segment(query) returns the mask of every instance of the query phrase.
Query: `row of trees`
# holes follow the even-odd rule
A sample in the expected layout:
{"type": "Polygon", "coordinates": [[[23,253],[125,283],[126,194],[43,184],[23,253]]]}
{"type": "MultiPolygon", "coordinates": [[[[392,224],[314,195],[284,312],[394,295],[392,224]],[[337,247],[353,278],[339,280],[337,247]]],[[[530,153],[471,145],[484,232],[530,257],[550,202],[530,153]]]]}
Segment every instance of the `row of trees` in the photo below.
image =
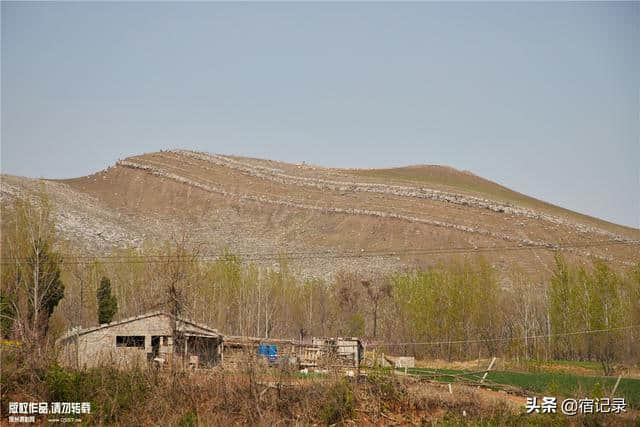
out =
{"type": "Polygon", "coordinates": [[[488,263],[481,259],[464,259],[424,270],[392,274],[382,277],[369,277],[353,272],[342,272],[329,282],[320,279],[302,280],[293,275],[284,257],[274,268],[258,267],[229,252],[213,261],[203,259],[197,246],[183,238],[137,250],[116,250],[107,260],[76,258],[65,264],[56,249],[72,251],[56,242],[49,204],[42,198],[36,206],[17,200],[8,221],[3,221],[3,263],[0,306],[3,334],[27,343],[46,343],[47,338],[74,326],[85,327],[152,310],[164,309],[212,325],[227,334],[267,337],[332,336],[365,335],[371,341],[384,343],[386,352],[455,359],[494,355],[522,358],[600,359],[607,370],[616,360],[637,360],[640,356],[640,329],[626,326],[640,325],[640,265],[623,273],[599,261],[591,265],[574,265],[558,253],[552,275],[546,282],[534,282],[525,274],[517,271],[508,277],[500,277],[488,263]]]}
{"type": "MultiPolygon", "coordinates": [[[[334,336],[366,336],[371,341],[385,342],[387,352],[453,359],[460,359],[501,355],[526,359],[587,359],[604,361],[608,367],[615,360],[637,360],[640,356],[640,328],[616,329],[640,324],[640,266],[621,273],[600,262],[589,265],[572,265],[561,254],[557,255],[553,273],[547,282],[533,282],[521,271],[502,279],[487,262],[481,259],[462,260],[427,269],[372,278],[351,272],[340,273],[330,282],[319,279],[299,280],[290,270],[286,259],[282,259],[274,269],[243,263],[241,258],[228,252],[215,261],[202,261],[192,254],[176,257],[175,247],[181,244],[174,242],[158,248],[146,248],[141,251],[117,251],[116,258],[104,263],[94,262],[85,273],[96,281],[105,274],[111,278],[120,303],[119,316],[126,317],[150,310],[164,308],[212,325],[227,334],[267,337],[334,336]]],[[[85,326],[96,323],[95,310],[89,306],[75,323],[85,326]]],[[[73,280],[69,280],[69,305],[65,312],[74,313],[73,303],[81,291],[73,280]]],[[[85,289],[85,293],[93,294],[93,289],[85,289]]],[[[60,305],[67,307],[67,298],[60,305]]]]}
{"type": "Polygon", "coordinates": [[[612,362],[622,355],[637,355],[637,346],[640,339],[639,328],[630,328],[627,332],[623,328],[634,325],[640,325],[640,267],[630,271],[626,277],[620,276],[603,262],[595,262],[590,270],[582,266],[577,267],[570,265],[562,256],[557,256],[555,270],[550,282],[548,304],[550,329],[554,335],[552,339],[555,357],[570,359],[579,358],[596,359],[601,361],[606,372],[610,370],[612,362]],[[606,333],[563,335],[565,331],[582,330],[612,330],[606,333]]]}

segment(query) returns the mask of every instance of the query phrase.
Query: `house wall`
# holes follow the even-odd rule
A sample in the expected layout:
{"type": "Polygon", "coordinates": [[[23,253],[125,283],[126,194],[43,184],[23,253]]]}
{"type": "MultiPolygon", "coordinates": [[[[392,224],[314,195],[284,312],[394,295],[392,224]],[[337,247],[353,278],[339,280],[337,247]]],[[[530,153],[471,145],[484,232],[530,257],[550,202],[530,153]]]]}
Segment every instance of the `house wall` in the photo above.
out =
{"type": "MultiPolygon", "coordinates": [[[[134,320],[128,322],[105,327],[92,331],[87,332],[77,337],[71,337],[63,342],[61,358],[61,362],[69,366],[82,367],[91,367],[106,363],[123,367],[138,364],[143,364],[147,362],[147,353],[152,352],[151,341],[151,336],[164,336],[167,346],[161,346],[159,354],[173,354],[172,335],[173,329],[172,320],[169,316],[158,315],[134,320]],[[145,336],[145,348],[131,347],[116,347],[116,336],[145,336]]],[[[184,324],[178,320],[176,327],[179,331],[185,328],[205,332],[202,328],[189,324],[184,324]]]]}

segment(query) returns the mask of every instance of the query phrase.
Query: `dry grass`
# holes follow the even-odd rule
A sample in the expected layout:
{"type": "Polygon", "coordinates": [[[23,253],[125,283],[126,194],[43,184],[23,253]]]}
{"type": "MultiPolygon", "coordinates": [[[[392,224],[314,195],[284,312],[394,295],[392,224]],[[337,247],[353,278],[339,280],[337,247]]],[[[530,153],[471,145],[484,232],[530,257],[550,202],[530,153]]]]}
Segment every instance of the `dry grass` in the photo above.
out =
{"type": "Polygon", "coordinates": [[[543,415],[524,415],[524,398],[503,393],[456,384],[450,391],[447,385],[394,375],[381,370],[368,371],[367,376],[358,380],[345,378],[336,372],[327,376],[302,379],[286,369],[272,369],[250,363],[243,365],[240,371],[207,370],[199,371],[159,371],[141,367],[123,371],[107,366],[95,369],[78,371],[63,369],[51,364],[29,362],[29,355],[4,352],[3,357],[2,396],[2,412],[6,414],[8,401],[91,401],[93,413],[81,416],[85,425],[161,425],[184,426],[209,425],[504,425],[577,425],[585,423],[631,423],[637,413],[605,420],[543,415]]]}
{"type": "Polygon", "coordinates": [[[356,382],[333,376],[321,379],[287,381],[264,381],[255,373],[227,373],[219,371],[208,373],[156,373],[149,371],[121,372],[108,368],[83,372],[47,371],[42,382],[31,384],[31,393],[8,394],[7,401],[25,400],[30,401],[92,401],[93,414],[82,419],[89,424],[130,425],[265,425],[357,424],[361,425],[418,424],[447,416],[466,417],[477,420],[516,415],[518,409],[507,402],[485,396],[481,392],[459,388],[453,395],[435,385],[427,384],[405,384],[394,379],[356,382]]]}
{"type": "Polygon", "coordinates": [[[62,368],[50,361],[36,360],[27,352],[17,349],[2,353],[2,413],[7,414],[9,401],[91,401],[92,414],[81,416],[84,423],[92,425],[267,425],[356,424],[361,425],[418,424],[444,417],[467,417],[477,420],[514,416],[520,409],[507,401],[484,395],[479,391],[461,387],[452,395],[440,386],[395,376],[383,371],[371,371],[366,378],[350,379],[337,372],[323,377],[301,378],[288,369],[268,368],[256,363],[244,363],[239,371],[210,370],[192,371],[158,370],[137,366],[123,372],[108,365],[88,370],[74,370],[62,368]]]}

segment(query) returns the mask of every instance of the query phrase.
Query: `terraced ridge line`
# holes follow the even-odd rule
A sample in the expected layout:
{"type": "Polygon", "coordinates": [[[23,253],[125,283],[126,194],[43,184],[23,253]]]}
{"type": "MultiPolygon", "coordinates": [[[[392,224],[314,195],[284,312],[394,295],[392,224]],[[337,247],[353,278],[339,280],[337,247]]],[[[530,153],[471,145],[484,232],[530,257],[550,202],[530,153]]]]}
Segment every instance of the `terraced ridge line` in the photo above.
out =
{"type": "MultiPolygon", "coordinates": [[[[534,249],[554,249],[559,248],[558,244],[541,241],[536,241],[528,239],[521,239],[502,233],[496,233],[483,229],[470,227],[457,224],[388,212],[351,208],[327,207],[312,205],[289,199],[272,199],[263,195],[256,195],[242,194],[229,191],[220,186],[205,180],[206,184],[192,180],[168,171],[160,167],[143,164],[127,160],[121,160],[116,164],[129,168],[143,170],[150,174],[166,178],[210,192],[216,193],[239,200],[291,207],[292,208],[310,210],[327,213],[370,216],[395,219],[452,229],[459,231],[477,234],[516,243],[523,246],[528,246],[534,249]]],[[[631,266],[636,264],[626,261],[618,260],[612,257],[592,253],[583,249],[571,248],[565,248],[565,250],[605,261],[631,266]]],[[[188,175],[190,171],[174,166],[168,166],[188,175]]],[[[159,163],[150,160],[144,159],[148,163],[159,163]]]]}
{"type": "Polygon", "coordinates": [[[603,235],[617,241],[629,243],[640,243],[640,240],[634,240],[603,229],[586,225],[548,214],[539,212],[509,203],[499,202],[481,198],[419,187],[412,187],[374,183],[349,182],[303,177],[287,174],[281,169],[273,168],[245,163],[221,155],[187,150],[170,150],[169,152],[197,159],[236,170],[246,175],[287,185],[291,185],[311,187],[323,190],[379,193],[405,197],[426,199],[460,205],[486,209],[496,212],[545,221],[558,225],[567,226],[585,234],[592,233],[603,235]]]}
{"type": "MultiPolygon", "coordinates": [[[[395,219],[452,229],[459,231],[478,234],[489,237],[512,242],[528,246],[543,248],[552,248],[556,246],[546,242],[515,238],[506,234],[493,232],[483,229],[470,227],[457,224],[389,212],[353,208],[329,207],[308,204],[289,199],[274,199],[260,195],[241,194],[229,191],[218,185],[205,181],[206,183],[196,181],[177,174],[161,167],[121,159],[116,165],[145,171],[154,175],[166,178],[210,192],[219,194],[236,199],[289,207],[293,208],[317,211],[327,213],[370,216],[395,219]]],[[[182,171],[180,167],[171,167],[188,174],[188,170],[182,171]]],[[[153,161],[144,160],[149,164],[153,161]]]]}
{"type": "MultiPolygon", "coordinates": [[[[208,171],[219,171],[218,165],[210,162],[203,163],[202,161],[191,161],[180,155],[170,156],[165,156],[166,152],[162,152],[161,158],[174,161],[179,161],[181,164],[208,171]]],[[[402,215],[411,216],[418,214],[417,212],[409,210],[397,208],[393,211],[402,215]]],[[[169,164],[153,160],[145,159],[146,162],[154,163],[158,165],[176,169],[179,168],[174,164],[169,164]]],[[[383,205],[373,202],[368,201],[367,204],[375,209],[379,209],[383,210],[388,207],[388,203],[383,205]]],[[[192,172],[180,167],[179,170],[186,172],[191,176],[195,176],[192,172]]],[[[243,175],[251,177],[247,174],[243,174],[243,175]]],[[[205,180],[208,182],[213,182],[209,180],[205,180]]],[[[275,182],[274,180],[269,182],[275,182]]]]}

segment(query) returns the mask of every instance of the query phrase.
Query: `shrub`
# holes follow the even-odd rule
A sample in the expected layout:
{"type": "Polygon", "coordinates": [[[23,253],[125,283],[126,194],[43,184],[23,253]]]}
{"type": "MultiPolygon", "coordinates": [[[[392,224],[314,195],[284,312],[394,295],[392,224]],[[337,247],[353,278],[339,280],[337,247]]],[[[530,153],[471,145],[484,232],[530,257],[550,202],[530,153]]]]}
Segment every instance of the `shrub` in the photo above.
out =
{"type": "Polygon", "coordinates": [[[345,380],[341,380],[328,388],[324,405],[322,407],[320,415],[321,418],[326,424],[331,425],[339,422],[351,417],[353,415],[355,407],[355,399],[349,383],[345,380]]]}
{"type": "Polygon", "coordinates": [[[78,402],[91,402],[91,414],[102,422],[113,423],[118,421],[119,415],[129,412],[139,403],[149,397],[155,380],[151,373],[140,369],[132,369],[128,371],[122,371],[109,367],[95,368],[87,370],[69,370],[53,364],[47,371],[44,377],[44,381],[49,399],[53,401],[78,402]]]}
{"type": "Polygon", "coordinates": [[[198,418],[197,413],[193,410],[187,410],[189,411],[185,412],[179,420],[177,424],[178,427],[194,427],[198,426],[198,418]]]}
{"type": "Polygon", "coordinates": [[[392,369],[386,368],[378,368],[370,371],[367,377],[373,393],[384,400],[390,400],[398,398],[401,392],[400,390],[400,386],[395,378],[394,378],[392,369]]]}

